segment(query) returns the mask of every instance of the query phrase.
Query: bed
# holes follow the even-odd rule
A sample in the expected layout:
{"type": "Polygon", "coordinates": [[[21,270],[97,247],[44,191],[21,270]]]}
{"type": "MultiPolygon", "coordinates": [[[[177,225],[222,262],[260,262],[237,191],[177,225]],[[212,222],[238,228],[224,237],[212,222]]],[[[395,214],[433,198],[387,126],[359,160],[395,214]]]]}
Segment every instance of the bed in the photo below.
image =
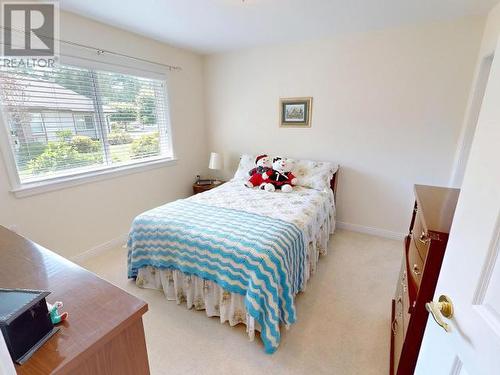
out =
{"type": "Polygon", "coordinates": [[[234,178],[214,189],[149,210],[134,219],[128,241],[128,278],[134,278],[138,287],[162,290],[168,300],[175,300],[178,304],[185,303],[187,307],[206,311],[207,316],[219,316],[221,322],[228,322],[231,326],[244,323],[251,340],[259,330],[266,353],[272,353],[279,347],[281,327],[288,327],[297,320],[294,301],[297,293],[305,291],[309,279],[316,269],[320,255],[326,254],[329,238],[335,228],[335,193],[339,166],[331,163],[310,161],[295,161],[293,171],[300,183],[291,193],[273,192],[246,188],[243,183],[256,158],[244,154],[234,178]]]}

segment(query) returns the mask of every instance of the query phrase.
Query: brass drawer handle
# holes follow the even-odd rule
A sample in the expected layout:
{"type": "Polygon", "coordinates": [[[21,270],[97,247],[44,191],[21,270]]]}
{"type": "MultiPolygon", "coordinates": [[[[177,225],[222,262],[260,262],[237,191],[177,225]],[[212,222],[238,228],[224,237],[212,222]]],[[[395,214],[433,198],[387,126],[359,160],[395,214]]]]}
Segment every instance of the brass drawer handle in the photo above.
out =
{"type": "MultiPolygon", "coordinates": [[[[403,302],[401,294],[397,299],[396,304],[400,304],[403,305],[403,302]]],[[[399,311],[398,316],[399,319],[402,319],[403,316],[402,311],[402,307],[399,311]]]]}
{"type": "Polygon", "coordinates": [[[422,244],[427,245],[430,241],[430,237],[424,232],[426,231],[423,231],[419,238],[419,240],[422,244]]]}
{"type": "Polygon", "coordinates": [[[392,323],[391,329],[392,329],[394,335],[396,335],[397,334],[398,324],[397,320],[395,318],[392,323]]]}
{"type": "Polygon", "coordinates": [[[421,271],[418,266],[417,264],[414,264],[412,269],[413,273],[417,276],[421,275],[421,271]]]}

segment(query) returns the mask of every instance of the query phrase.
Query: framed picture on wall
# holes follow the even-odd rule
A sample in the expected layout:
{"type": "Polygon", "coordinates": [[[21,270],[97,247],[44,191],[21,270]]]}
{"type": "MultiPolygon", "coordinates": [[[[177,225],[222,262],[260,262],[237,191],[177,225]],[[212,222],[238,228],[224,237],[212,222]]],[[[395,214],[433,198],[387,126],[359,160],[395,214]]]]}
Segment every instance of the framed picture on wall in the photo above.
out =
{"type": "Polygon", "coordinates": [[[313,97],[302,97],[298,98],[280,98],[280,127],[311,127],[312,98],[313,97]]]}

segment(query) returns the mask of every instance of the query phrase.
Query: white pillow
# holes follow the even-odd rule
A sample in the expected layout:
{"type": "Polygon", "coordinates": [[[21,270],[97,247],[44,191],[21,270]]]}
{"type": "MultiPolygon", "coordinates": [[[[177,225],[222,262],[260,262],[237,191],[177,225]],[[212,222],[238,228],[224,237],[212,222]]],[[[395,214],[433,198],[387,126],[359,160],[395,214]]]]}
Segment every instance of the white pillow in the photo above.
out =
{"type": "MultiPolygon", "coordinates": [[[[338,165],[330,162],[322,162],[307,160],[296,160],[287,158],[292,164],[292,172],[297,178],[297,185],[311,188],[322,191],[330,188],[330,181],[334,173],[338,170],[338,165]]],[[[235,173],[233,179],[246,180],[250,177],[248,172],[255,167],[255,160],[256,156],[246,154],[242,154],[240,158],[239,166],[235,173]]]]}
{"type": "Polygon", "coordinates": [[[246,180],[250,179],[249,172],[251,169],[255,168],[255,160],[256,156],[246,154],[242,154],[240,158],[240,162],[239,163],[238,168],[235,173],[233,179],[243,180],[247,181],[246,180]]]}
{"type": "Polygon", "coordinates": [[[323,162],[307,160],[294,160],[292,172],[297,178],[297,185],[311,188],[322,191],[330,188],[330,182],[334,174],[338,169],[338,165],[328,162],[323,162]]]}

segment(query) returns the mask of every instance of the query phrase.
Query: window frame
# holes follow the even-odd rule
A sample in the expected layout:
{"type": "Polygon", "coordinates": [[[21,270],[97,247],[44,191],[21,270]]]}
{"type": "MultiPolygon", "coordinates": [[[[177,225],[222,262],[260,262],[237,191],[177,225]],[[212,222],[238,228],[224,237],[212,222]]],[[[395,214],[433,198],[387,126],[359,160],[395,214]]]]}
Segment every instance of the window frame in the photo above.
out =
{"type": "MultiPolygon", "coordinates": [[[[0,103],[0,147],[9,179],[12,193],[19,198],[57,190],[92,182],[113,178],[133,173],[137,173],[153,169],[176,164],[177,160],[174,148],[171,122],[170,103],[168,92],[168,78],[166,72],[155,71],[140,67],[130,67],[108,62],[104,62],[81,57],[61,57],[60,64],[67,65],[93,70],[94,75],[97,71],[105,71],[113,73],[125,74],[162,81],[162,99],[168,109],[166,115],[166,125],[158,131],[165,133],[167,143],[164,147],[168,150],[167,154],[149,158],[145,160],[139,160],[119,165],[107,164],[84,171],[70,171],[38,180],[22,183],[20,178],[15,155],[6,112],[3,103],[0,103]]],[[[98,125],[94,122],[94,128],[97,132],[98,125]]],[[[107,141],[104,137],[103,142],[107,141]]]]}
{"type": "Polygon", "coordinates": [[[30,110],[30,126],[31,134],[34,135],[39,135],[41,134],[46,135],[46,129],[44,120],[42,112],[31,112],[30,110]],[[43,130],[35,132],[33,129],[32,121],[32,117],[34,114],[38,115],[41,122],[41,129],[43,130]]]}
{"type": "Polygon", "coordinates": [[[90,130],[96,130],[94,119],[92,118],[92,127],[89,128],[88,125],[87,121],[87,117],[93,117],[91,114],[81,113],[76,113],[72,112],[76,132],[79,136],[79,132],[85,132],[90,130]],[[80,123],[79,125],[80,120],[83,121],[83,127],[79,128],[80,123]]]}

